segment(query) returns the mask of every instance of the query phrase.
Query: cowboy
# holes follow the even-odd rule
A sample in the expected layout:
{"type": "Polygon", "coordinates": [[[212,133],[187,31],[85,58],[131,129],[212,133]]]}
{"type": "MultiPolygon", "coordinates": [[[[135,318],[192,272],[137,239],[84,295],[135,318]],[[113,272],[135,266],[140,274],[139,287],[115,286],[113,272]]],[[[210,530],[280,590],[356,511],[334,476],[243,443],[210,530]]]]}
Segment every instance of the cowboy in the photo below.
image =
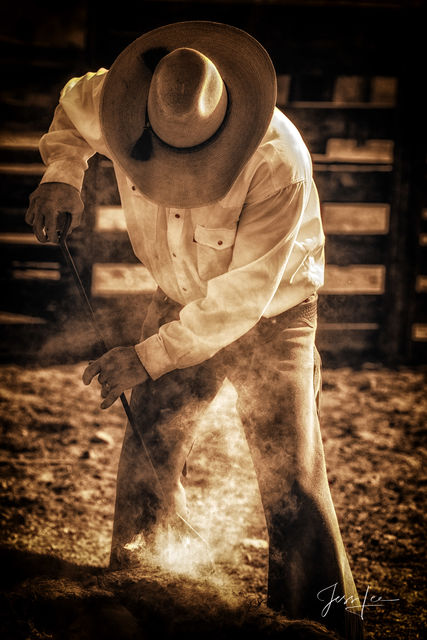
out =
{"type": "Polygon", "coordinates": [[[79,225],[83,209],[80,191],[88,158],[98,151],[112,160],[133,250],[158,284],[143,325],[141,338],[136,345],[114,348],[86,367],[82,378],[87,385],[96,375],[101,386],[102,408],[110,407],[123,390],[132,388],[131,408],[163,487],[162,495],[153,487],[152,476],[128,423],[119,465],[110,567],[116,568],[126,561],[126,545],[139,533],[147,534],[171,513],[186,511],[181,473],[195,437],[198,416],[215,396],[226,376],[237,390],[237,405],[256,470],[269,534],[268,604],[292,618],[314,618],[352,638],[361,637],[360,618],[338,605],[322,618],[322,591],[334,584],[343,604],[348,597],[357,602],[357,593],[346,555],[328,485],[317,410],[320,387],[320,366],[315,344],[317,291],[323,282],[324,238],[309,152],[296,128],[276,106],[276,75],[269,55],[252,36],[234,27],[210,22],[182,22],[152,30],[129,45],[109,68],[71,80],[63,90],[49,132],[41,138],[40,151],[47,168],[38,189],[31,195],[27,218],[40,242],[57,241],[58,214],[67,210],[72,216],[71,229],[79,225]]]}

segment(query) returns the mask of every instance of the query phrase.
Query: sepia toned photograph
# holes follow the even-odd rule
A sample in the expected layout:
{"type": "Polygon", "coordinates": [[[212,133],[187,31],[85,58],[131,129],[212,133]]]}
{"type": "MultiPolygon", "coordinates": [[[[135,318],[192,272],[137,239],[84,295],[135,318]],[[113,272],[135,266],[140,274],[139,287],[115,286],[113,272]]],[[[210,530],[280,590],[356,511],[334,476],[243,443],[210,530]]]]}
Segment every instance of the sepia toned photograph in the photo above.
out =
{"type": "Polygon", "coordinates": [[[327,640],[422,640],[427,624],[426,554],[427,370],[427,142],[423,88],[426,10],[423,0],[145,0],[115,4],[84,0],[63,4],[25,0],[0,7],[0,195],[1,304],[0,311],[0,635],[6,640],[327,640]]]}

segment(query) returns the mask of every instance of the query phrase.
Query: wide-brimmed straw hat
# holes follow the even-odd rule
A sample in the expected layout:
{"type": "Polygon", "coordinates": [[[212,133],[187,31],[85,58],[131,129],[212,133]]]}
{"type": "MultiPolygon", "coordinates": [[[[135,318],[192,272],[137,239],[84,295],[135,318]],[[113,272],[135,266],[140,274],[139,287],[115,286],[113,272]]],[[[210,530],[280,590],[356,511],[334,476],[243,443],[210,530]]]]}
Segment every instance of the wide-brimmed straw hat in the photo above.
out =
{"type": "Polygon", "coordinates": [[[151,200],[163,205],[182,208],[197,207],[212,203],[224,197],[264,137],[272,116],[276,99],[276,74],[269,55],[256,39],[240,29],[224,24],[200,21],[170,24],[148,32],[130,44],[115,60],[106,77],[101,97],[100,114],[102,130],[112,158],[122,169],[141,193],[151,200]]]}

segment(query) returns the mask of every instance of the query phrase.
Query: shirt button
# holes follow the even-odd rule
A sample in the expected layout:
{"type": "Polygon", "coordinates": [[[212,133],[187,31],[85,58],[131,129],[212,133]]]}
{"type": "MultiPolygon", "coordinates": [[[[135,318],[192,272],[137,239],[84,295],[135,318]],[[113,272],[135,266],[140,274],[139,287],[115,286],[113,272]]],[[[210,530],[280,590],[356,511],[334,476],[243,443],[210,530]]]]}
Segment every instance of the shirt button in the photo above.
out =
{"type": "Polygon", "coordinates": [[[136,191],[136,186],[132,185],[132,187],[131,187],[133,191],[136,191]]]}
{"type": "Polygon", "coordinates": [[[222,240],[218,240],[217,244],[220,245],[224,244],[223,243],[223,241],[222,240]]]}
{"type": "Polygon", "coordinates": [[[176,213],[175,216],[175,218],[179,219],[180,218],[180,214],[176,213]]]}
{"type": "Polygon", "coordinates": [[[188,290],[184,287],[182,287],[182,290],[186,292],[188,290]]]}
{"type": "Polygon", "coordinates": [[[174,253],[172,253],[172,255],[175,259],[176,258],[176,254],[174,253]]]}

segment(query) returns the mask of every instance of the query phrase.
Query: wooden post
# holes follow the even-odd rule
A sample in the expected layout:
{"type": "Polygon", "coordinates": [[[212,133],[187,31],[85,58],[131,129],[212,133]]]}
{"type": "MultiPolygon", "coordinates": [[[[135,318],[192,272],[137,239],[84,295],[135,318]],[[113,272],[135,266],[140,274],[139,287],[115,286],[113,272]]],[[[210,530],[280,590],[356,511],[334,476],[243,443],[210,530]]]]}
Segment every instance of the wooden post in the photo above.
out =
{"type": "Polygon", "coordinates": [[[386,289],[386,313],[384,329],[381,336],[381,348],[385,361],[391,364],[409,362],[414,356],[411,338],[411,332],[415,311],[415,285],[417,273],[417,256],[420,214],[422,205],[422,189],[424,174],[425,148],[425,104],[421,97],[422,87],[422,79],[418,73],[416,61],[422,60],[422,49],[423,37],[421,30],[423,12],[412,9],[402,16],[400,42],[395,44],[401,49],[402,54],[398,78],[398,101],[396,115],[395,157],[390,222],[390,243],[388,254],[386,289]]]}

